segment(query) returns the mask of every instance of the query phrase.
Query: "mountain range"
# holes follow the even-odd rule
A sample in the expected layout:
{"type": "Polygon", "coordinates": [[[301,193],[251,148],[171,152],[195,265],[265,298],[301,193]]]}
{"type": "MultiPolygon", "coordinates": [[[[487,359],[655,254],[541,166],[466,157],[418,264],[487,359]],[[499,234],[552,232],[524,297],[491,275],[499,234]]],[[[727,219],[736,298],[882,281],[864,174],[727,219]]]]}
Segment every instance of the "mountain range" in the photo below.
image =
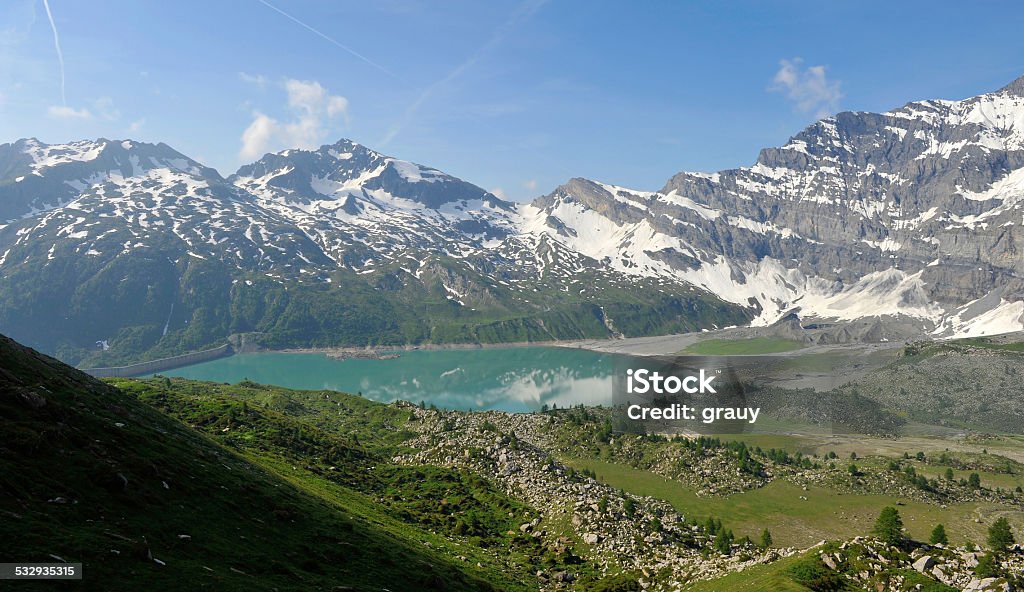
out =
{"type": "Polygon", "coordinates": [[[1024,76],[1000,90],[959,101],[925,100],[883,113],[846,112],[815,122],[778,148],[763,149],[753,166],[712,173],[677,173],[659,191],[639,191],[577,177],[529,203],[513,203],[436,169],[393,158],[346,139],[314,150],[290,150],[268,155],[226,177],[165,145],[102,139],[50,145],[31,138],[0,146],[0,332],[73,363],[98,364],[139,360],[217,345],[233,334],[256,334],[265,347],[529,341],[663,334],[749,324],[762,327],[796,317],[804,328],[870,321],[869,339],[981,335],[1024,330],[1024,76]]]}

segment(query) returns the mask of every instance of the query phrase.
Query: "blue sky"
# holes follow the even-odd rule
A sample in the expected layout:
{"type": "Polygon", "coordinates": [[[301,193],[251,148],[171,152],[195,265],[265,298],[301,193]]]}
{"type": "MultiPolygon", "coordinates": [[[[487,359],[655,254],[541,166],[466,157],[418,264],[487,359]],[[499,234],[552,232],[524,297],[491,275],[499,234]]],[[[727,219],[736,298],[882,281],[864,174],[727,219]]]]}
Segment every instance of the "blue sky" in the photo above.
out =
{"type": "Polygon", "coordinates": [[[760,148],[780,144],[821,115],[839,110],[886,110],[920,98],[960,98],[996,89],[1024,73],[1024,2],[616,2],[560,0],[514,2],[446,0],[182,0],[177,2],[48,0],[62,51],[59,56],[43,0],[5,0],[0,16],[0,143],[34,135],[47,143],[98,137],[161,141],[228,174],[255,155],[296,146],[313,146],[347,137],[388,154],[433,166],[517,200],[546,193],[573,175],[640,189],[655,190],[680,169],[709,171],[751,164],[760,148]]]}

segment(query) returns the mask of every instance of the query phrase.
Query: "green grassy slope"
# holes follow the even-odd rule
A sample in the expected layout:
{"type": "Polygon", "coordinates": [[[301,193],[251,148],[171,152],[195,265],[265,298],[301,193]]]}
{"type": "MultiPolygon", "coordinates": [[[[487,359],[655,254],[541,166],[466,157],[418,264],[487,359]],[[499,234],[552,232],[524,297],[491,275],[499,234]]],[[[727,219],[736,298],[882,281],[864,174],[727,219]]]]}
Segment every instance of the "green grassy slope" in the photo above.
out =
{"type": "Polygon", "coordinates": [[[535,538],[520,532],[517,526],[538,516],[533,509],[509,498],[486,479],[470,472],[433,466],[396,466],[389,459],[401,449],[408,432],[403,427],[410,419],[410,410],[392,405],[384,405],[333,391],[297,391],[251,383],[229,385],[158,378],[112,381],[128,393],[179,420],[247,458],[325,499],[332,500],[378,524],[402,531],[433,533],[423,541],[452,555],[467,557],[467,562],[495,565],[517,582],[533,582],[535,571],[561,566],[555,557],[548,556],[535,538]]]}
{"type": "Polygon", "coordinates": [[[686,588],[689,592],[719,592],[726,590],[733,592],[811,592],[811,589],[797,582],[788,571],[801,560],[799,556],[785,558],[770,564],[757,566],[719,578],[700,582],[686,588]]]}
{"type": "Polygon", "coordinates": [[[880,510],[887,505],[898,505],[906,520],[908,536],[925,541],[935,524],[943,523],[949,531],[954,545],[984,541],[986,526],[974,522],[975,518],[1005,515],[1015,523],[1024,522],[1024,514],[1010,507],[986,502],[968,502],[941,506],[891,495],[834,491],[826,487],[805,488],[784,480],[777,480],[764,487],[726,497],[700,496],[693,489],[650,472],[619,464],[592,459],[567,459],[572,467],[594,471],[603,482],[638,495],[645,495],[667,501],[689,517],[702,522],[709,517],[721,517],[738,536],[747,535],[756,540],[762,529],[769,528],[776,544],[784,546],[806,547],[824,539],[843,539],[868,534],[880,510]]]}
{"type": "MultiPolygon", "coordinates": [[[[0,544],[5,561],[50,561],[53,556],[84,564],[85,582],[66,585],[91,590],[334,590],[346,587],[357,590],[479,590],[523,588],[481,555],[482,569],[451,559],[444,538],[394,519],[364,496],[353,494],[340,485],[300,470],[285,458],[267,452],[268,462],[260,466],[202,433],[187,428],[139,400],[0,336],[0,544]]],[[[357,444],[330,440],[340,458],[356,462],[363,452],[357,444]]],[[[267,421],[266,430],[280,429],[267,421]]]]}
{"type": "Polygon", "coordinates": [[[1003,341],[985,337],[978,337],[974,338],[968,338],[955,340],[950,343],[967,347],[975,347],[1005,351],[1020,352],[1024,352],[1024,342],[1003,341]]]}
{"type": "Polygon", "coordinates": [[[745,339],[706,339],[693,344],[681,352],[686,354],[709,355],[755,355],[788,352],[802,348],[802,344],[794,340],[772,337],[756,337],[745,339]]]}

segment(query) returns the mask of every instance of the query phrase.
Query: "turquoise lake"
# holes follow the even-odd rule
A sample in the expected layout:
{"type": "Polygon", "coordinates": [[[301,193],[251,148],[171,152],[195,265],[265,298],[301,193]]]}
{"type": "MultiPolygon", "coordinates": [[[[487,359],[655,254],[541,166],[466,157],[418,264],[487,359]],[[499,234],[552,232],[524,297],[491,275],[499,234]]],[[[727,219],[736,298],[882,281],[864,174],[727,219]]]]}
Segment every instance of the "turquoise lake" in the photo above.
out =
{"type": "Polygon", "coordinates": [[[400,399],[456,410],[499,410],[517,412],[538,410],[544,405],[563,407],[578,404],[611,405],[612,379],[617,367],[629,358],[579,349],[555,347],[516,347],[510,348],[428,350],[402,351],[397,359],[333,359],[322,353],[248,353],[161,372],[162,375],[210,381],[236,383],[244,379],[290,388],[315,390],[326,389],[355,393],[377,401],[388,402],[400,399]]]}

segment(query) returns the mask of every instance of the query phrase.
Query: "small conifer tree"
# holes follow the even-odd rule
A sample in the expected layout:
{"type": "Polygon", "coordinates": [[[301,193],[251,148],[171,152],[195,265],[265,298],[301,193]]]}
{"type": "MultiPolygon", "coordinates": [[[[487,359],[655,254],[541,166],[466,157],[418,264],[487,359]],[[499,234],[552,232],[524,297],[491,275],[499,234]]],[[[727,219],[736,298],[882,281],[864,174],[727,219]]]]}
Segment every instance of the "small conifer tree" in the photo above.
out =
{"type": "Polygon", "coordinates": [[[898,511],[895,507],[889,506],[883,508],[873,528],[873,533],[882,541],[890,545],[899,546],[903,541],[903,523],[898,511]]]}
{"type": "Polygon", "coordinates": [[[934,545],[937,544],[947,545],[949,541],[943,524],[938,524],[933,530],[929,539],[929,543],[934,545]]]}

